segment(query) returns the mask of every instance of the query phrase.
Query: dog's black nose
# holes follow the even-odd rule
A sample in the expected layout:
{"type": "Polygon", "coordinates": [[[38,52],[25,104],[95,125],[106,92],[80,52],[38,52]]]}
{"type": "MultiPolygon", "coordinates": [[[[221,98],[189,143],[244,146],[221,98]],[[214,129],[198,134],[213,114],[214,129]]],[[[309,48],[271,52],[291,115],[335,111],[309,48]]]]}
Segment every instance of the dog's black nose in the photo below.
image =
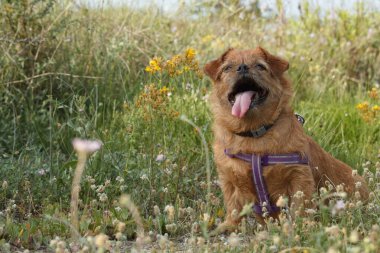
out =
{"type": "Polygon", "coordinates": [[[242,64],[238,66],[237,71],[239,74],[244,74],[248,73],[248,69],[249,69],[247,65],[246,64],[242,64]]]}

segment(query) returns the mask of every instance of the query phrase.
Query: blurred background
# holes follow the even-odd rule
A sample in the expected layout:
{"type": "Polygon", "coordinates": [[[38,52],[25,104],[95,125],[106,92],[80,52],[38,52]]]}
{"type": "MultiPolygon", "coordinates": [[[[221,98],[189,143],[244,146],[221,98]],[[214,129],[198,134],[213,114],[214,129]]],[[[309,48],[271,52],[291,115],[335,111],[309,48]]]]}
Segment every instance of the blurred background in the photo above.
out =
{"type": "MultiPolygon", "coordinates": [[[[153,1],[146,0],[142,1],[120,0],[77,0],[76,3],[85,5],[91,7],[114,6],[114,7],[126,5],[132,7],[138,8],[142,8],[147,7],[153,5],[159,8],[164,11],[168,12],[173,11],[177,8],[182,5],[197,5],[203,1],[194,2],[196,1],[186,0],[177,1],[171,0],[151,0],[153,1]]],[[[308,2],[314,7],[320,7],[321,11],[325,12],[333,9],[337,9],[354,10],[356,5],[362,2],[372,9],[375,8],[379,8],[380,4],[377,0],[369,0],[365,1],[361,0],[333,0],[329,1],[317,0],[313,0],[308,2]]],[[[252,1],[247,0],[245,1],[242,0],[238,1],[225,1],[226,4],[230,3],[237,2],[248,7],[250,3],[258,2],[259,7],[263,10],[268,10],[276,8],[276,0],[264,0],[260,1],[250,0],[252,1]]],[[[303,0],[283,0],[284,11],[290,15],[299,15],[298,5],[302,4],[303,0]]]]}

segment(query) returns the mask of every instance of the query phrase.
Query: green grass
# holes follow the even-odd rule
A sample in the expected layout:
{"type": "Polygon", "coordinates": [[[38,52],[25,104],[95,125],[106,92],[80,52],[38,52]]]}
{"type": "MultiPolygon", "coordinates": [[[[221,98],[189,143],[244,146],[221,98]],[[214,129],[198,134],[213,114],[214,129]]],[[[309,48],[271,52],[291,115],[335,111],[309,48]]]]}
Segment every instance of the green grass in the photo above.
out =
{"type": "Polygon", "coordinates": [[[80,248],[87,247],[91,253],[100,245],[92,240],[103,234],[109,235],[114,250],[127,251],[136,246],[136,218],[129,204],[120,203],[119,198],[124,192],[130,195],[142,218],[146,236],[152,241],[144,243],[145,249],[192,249],[233,252],[284,252],[291,248],[313,252],[375,252],[379,245],[379,162],[380,123],[378,115],[367,123],[355,106],[366,99],[374,106],[379,100],[368,98],[367,91],[379,83],[380,27],[380,12],[365,12],[367,6],[359,5],[358,10],[351,12],[336,10],[336,17],[321,16],[304,2],[302,14],[298,20],[287,19],[285,23],[275,16],[250,18],[253,12],[231,3],[230,9],[203,3],[180,9],[174,14],[164,14],[153,7],[138,10],[126,7],[95,9],[71,6],[69,2],[58,4],[51,1],[20,1],[13,3],[0,2],[1,28],[0,53],[0,184],[0,252],[21,249],[52,251],[70,247],[70,229],[65,223],[69,220],[71,181],[78,160],[70,141],[76,137],[101,140],[104,147],[89,158],[82,180],[80,198],[80,248]],[[197,51],[196,60],[200,66],[219,55],[229,47],[250,48],[260,45],[290,61],[289,75],[295,90],[294,109],[306,118],[305,129],[324,149],[365,175],[373,193],[370,203],[363,206],[355,200],[347,200],[345,209],[335,216],[330,215],[336,202],[321,207],[309,219],[283,220],[278,224],[271,222],[264,229],[248,218],[241,225],[240,233],[209,238],[208,234],[224,216],[222,195],[217,183],[215,165],[211,162],[211,196],[207,197],[206,155],[200,136],[194,128],[178,116],[185,115],[200,128],[210,148],[212,141],[212,119],[207,100],[211,84],[207,78],[198,76],[195,70],[172,77],[165,73],[151,75],[144,70],[154,56],[167,60],[191,47],[197,51]],[[210,220],[204,221],[207,205],[211,205],[210,220]],[[164,155],[165,159],[157,162],[157,155],[164,155]]]}

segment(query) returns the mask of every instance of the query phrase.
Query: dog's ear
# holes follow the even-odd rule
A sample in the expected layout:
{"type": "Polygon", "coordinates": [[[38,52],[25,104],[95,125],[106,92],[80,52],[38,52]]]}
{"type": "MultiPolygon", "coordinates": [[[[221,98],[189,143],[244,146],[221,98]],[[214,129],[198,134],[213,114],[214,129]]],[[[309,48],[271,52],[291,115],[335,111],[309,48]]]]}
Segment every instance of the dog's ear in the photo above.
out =
{"type": "Polygon", "coordinates": [[[204,67],[204,73],[208,76],[213,80],[217,80],[219,72],[220,72],[219,69],[229,52],[230,53],[233,49],[234,48],[230,48],[222,54],[218,59],[208,62],[204,67]]]}
{"type": "Polygon", "coordinates": [[[262,53],[264,56],[264,58],[271,68],[274,73],[280,76],[281,75],[286,71],[289,69],[289,63],[285,60],[279,57],[275,56],[271,54],[263,48],[262,47],[258,47],[258,48],[262,53]]]}

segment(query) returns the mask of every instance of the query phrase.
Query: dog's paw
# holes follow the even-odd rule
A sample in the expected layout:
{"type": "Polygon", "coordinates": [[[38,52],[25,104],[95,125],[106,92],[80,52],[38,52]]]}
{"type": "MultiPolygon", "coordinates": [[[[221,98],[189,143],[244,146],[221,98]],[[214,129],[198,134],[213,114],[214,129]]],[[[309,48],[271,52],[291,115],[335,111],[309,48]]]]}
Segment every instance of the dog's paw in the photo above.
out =
{"type": "Polygon", "coordinates": [[[223,223],[219,224],[215,230],[211,232],[211,234],[209,235],[213,236],[218,235],[224,233],[228,233],[235,232],[238,228],[238,223],[229,221],[224,221],[223,223]]]}

